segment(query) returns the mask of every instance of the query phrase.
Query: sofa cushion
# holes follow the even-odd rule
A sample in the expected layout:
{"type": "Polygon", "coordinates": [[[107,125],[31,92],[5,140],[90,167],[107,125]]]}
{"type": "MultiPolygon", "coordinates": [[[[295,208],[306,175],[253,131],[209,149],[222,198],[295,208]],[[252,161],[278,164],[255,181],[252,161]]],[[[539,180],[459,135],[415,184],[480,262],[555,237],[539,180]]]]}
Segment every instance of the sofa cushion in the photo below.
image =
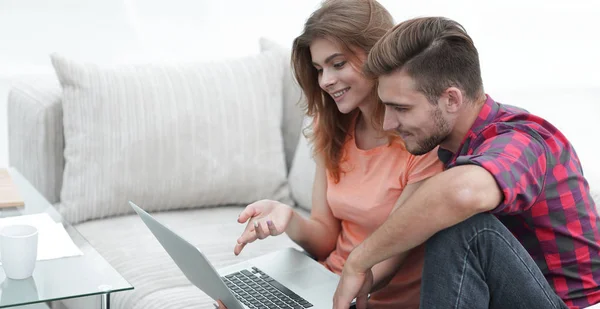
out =
{"type": "MultiPolygon", "coordinates": [[[[304,134],[300,134],[297,140],[297,145],[291,169],[288,178],[291,194],[296,203],[296,205],[308,211],[310,211],[312,207],[312,191],[316,168],[316,164],[314,160],[312,148],[304,134]]],[[[301,128],[306,128],[312,122],[312,118],[306,116],[301,128]]]]}
{"type": "MultiPolygon", "coordinates": [[[[213,308],[213,300],[189,282],[137,215],[131,215],[108,219],[91,221],[77,225],[77,229],[104,258],[127,280],[134,286],[135,290],[116,293],[111,296],[113,308],[147,309],[152,308],[213,308]]],[[[233,249],[237,239],[241,234],[245,226],[236,222],[238,215],[243,209],[242,207],[220,207],[214,208],[153,213],[154,217],[201,250],[217,269],[225,266],[287,247],[300,248],[284,234],[247,245],[239,256],[233,255],[233,249]]]]}
{"type": "Polygon", "coordinates": [[[277,53],[267,52],[233,60],[198,64],[169,64],[123,65],[112,67],[83,64],[53,54],[52,61],[63,88],[63,104],[65,147],[64,155],[66,161],[59,209],[68,221],[74,223],[96,218],[132,212],[126,201],[132,200],[150,211],[231,204],[246,204],[266,198],[290,202],[280,127],[283,66],[277,53]]]}
{"type": "Polygon", "coordinates": [[[283,100],[282,129],[284,148],[286,156],[286,163],[289,171],[291,167],[295,153],[298,137],[300,133],[301,124],[304,113],[302,108],[305,104],[301,89],[297,83],[293,75],[291,65],[291,50],[282,46],[275,42],[266,38],[262,38],[259,40],[261,51],[272,51],[278,54],[281,59],[282,64],[284,68],[283,83],[283,100]]]}
{"type": "Polygon", "coordinates": [[[8,118],[9,165],[16,168],[50,203],[57,203],[59,199],[64,167],[64,159],[63,152],[64,148],[61,93],[61,88],[55,75],[45,75],[22,76],[13,84],[8,97],[7,108],[8,118]]]}
{"type": "Polygon", "coordinates": [[[600,214],[600,189],[596,189],[592,188],[591,191],[591,195],[593,200],[594,200],[596,207],[596,208],[600,214]]]}

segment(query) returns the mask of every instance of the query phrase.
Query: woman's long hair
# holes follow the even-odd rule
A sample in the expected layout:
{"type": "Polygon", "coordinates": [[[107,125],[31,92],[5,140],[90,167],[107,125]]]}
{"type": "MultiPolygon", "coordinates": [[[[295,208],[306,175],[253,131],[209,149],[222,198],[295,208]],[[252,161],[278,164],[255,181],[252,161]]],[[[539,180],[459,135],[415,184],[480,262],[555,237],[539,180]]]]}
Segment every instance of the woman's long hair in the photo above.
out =
{"type": "MultiPolygon", "coordinates": [[[[310,49],[310,45],[315,39],[324,38],[335,41],[343,48],[345,53],[349,56],[351,64],[362,72],[363,61],[352,50],[359,49],[367,54],[378,40],[390,29],[394,26],[393,18],[385,8],[375,0],[329,0],[323,2],[322,6],[311,15],[306,22],[302,34],[294,40],[292,51],[292,65],[295,76],[306,98],[305,113],[314,119],[312,133],[309,137],[314,147],[314,155],[323,154],[326,168],[337,184],[339,180],[341,171],[340,165],[343,157],[342,151],[351,122],[358,111],[347,114],[343,114],[339,111],[335,102],[330,95],[323,91],[318,84],[318,71],[313,67],[310,49]]],[[[384,109],[382,104],[377,104],[374,117],[375,123],[381,124],[384,109]]],[[[372,95],[377,98],[375,88],[372,95]]]]}

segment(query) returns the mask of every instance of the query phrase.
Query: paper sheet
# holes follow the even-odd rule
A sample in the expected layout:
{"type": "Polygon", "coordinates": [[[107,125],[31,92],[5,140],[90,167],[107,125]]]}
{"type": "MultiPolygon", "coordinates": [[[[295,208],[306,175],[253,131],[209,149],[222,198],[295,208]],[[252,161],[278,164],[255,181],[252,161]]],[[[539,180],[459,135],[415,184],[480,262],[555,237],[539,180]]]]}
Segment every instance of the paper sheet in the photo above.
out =
{"type": "Polygon", "coordinates": [[[74,243],[64,228],[63,224],[55,222],[47,213],[39,213],[41,214],[26,215],[4,218],[0,218],[0,230],[6,226],[16,224],[26,224],[34,226],[38,229],[38,251],[37,260],[45,260],[54,259],[71,256],[78,256],[83,254],[79,248],[74,243]]]}

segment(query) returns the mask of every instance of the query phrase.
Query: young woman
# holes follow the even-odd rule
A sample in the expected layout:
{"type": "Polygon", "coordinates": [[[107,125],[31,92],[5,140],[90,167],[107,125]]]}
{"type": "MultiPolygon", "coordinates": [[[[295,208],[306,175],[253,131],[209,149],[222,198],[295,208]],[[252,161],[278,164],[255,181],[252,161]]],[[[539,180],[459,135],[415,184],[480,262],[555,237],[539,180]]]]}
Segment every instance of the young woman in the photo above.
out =
{"type": "MultiPolygon", "coordinates": [[[[238,255],[247,243],[285,233],[330,270],[339,274],[349,253],[380,225],[396,207],[402,207],[402,203],[425,179],[442,170],[436,151],[417,157],[409,154],[400,138],[382,131],[383,105],[378,101],[376,81],[364,76],[361,69],[370,49],[394,24],[390,13],[375,0],[335,0],[326,2],[307,19],[303,32],[293,43],[292,62],[296,78],[307,99],[307,114],[314,119],[310,136],[317,166],[313,189],[311,217],[307,219],[294,211],[293,207],[272,200],[264,200],[248,205],[237,221],[248,224],[233,252],[238,255]]],[[[418,248],[409,253],[383,262],[373,268],[374,285],[368,308],[418,308],[421,270],[423,259],[423,248],[418,248]]]]}

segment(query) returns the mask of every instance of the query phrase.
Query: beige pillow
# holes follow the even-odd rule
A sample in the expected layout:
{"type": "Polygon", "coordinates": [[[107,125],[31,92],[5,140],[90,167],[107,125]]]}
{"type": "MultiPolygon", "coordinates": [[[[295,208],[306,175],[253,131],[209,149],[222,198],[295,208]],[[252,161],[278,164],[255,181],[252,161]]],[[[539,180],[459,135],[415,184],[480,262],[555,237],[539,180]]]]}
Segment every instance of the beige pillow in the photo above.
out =
{"type": "Polygon", "coordinates": [[[52,55],[52,62],[63,88],[64,131],[65,143],[65,169],[59,209],[71,223],[132,212],[126,201],[133,201],[148,211],[153,211],[232,204],[248,204],[260,199],[267,198],[289,202],[289,191],[286,181],[286,172],[280,127],[281,123],[283,68],[278,54],[267,52],[243,58],[204,64],[167,64],[125,65],[110,67],[79,63],[56,55],[52,55]]]}
{"type": "MultiPolygon", "coordinates": [[[[297,143],[295,155],[289,175],[289,184],[293,199],[296,203],[296,205],[306,210],[310,211],[312,207],[312,191],[316,168],[316,164],[314,160],[312,146],[304,135],[305,134],[300,134],[297,143]]],[[[309,117],[306,116],[302,128],[308,127],[313,119],[309,117]]]]}
{"type": "Polygon", "coordinates": [[[282,133],[284,140],[284,148],[286,155],[286,163],[289,171],[292,164],[299,136],[304,113],[301,107],[305,104],[304,97],[301,89],[292,73],[291,62],[291,50],[286,48],[275,42],[266,38],[262,38],[259,40],[261,51],[271,51],[276,53],[281,59],[282,66],[284,67],[282,101],[283,99],[282,121],[282,133]]]}

